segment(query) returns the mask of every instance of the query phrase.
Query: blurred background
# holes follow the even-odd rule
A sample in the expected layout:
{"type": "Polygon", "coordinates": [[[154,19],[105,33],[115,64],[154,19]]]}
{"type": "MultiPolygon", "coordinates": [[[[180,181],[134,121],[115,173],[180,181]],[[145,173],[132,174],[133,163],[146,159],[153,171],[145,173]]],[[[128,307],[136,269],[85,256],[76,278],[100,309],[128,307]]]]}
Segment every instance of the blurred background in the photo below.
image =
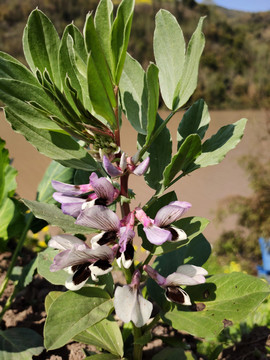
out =
{"type": "MultiPolygon", "coordinates": [[[[230,260],[240,261],[245,268],[254,273],[260,257],[257,238],[261,236],[270,237],[270,226],[268,221],[270,214],[270,187],[269,183],[270,169],[269,157],[270,107],[270,1],[209,1],[181,0],[175,1],[147,0],[137,1],[131,33],[129,52],[146,68],[154,59],[152,47],[155,15],[160,8],[165,8],[174,14],[181,26],[187,42],[195,29],[200,16],[207,16],[203,28],[206,39],[206,45],[201,60],[197,90],[185,108],[198,99],[203,98],[208,104],[211,117],[211,124],[208,135],[216,133],[221,126],[234,122],[245,116],[249,120],[243,140],[225,159],[220,165],[200,170],[184,178],[175,188],[180,200],[190,201],[193,206],[189,214],[209,218],[211,222],[204,234],[209,241],[215,245],[216,252],[220,255],[230,256],[230,260]]],[[[86,13],[95,9],[99,1],[83,0],[0,0],[0,50],[8,53],[25,64],[21,41],[23,30],[30,12],[38,6],[52,21],[61,36],[65,26],[73,21],[78,28],[82,30],[86,13]]],[[[20,135],[13,132],[0,112],[0,137],[5,140],[15,167],[19,172],[17,179],[19,197],[34,199],[37,186],[50,160],[40,154],[20,135]]],[[[136,137],[129,123],[124,123],[122,131],[122,148],[131,156],[136,150],[136,137]]],[[[137,194],[136,204],[143,203],[152,195],[151,190],[145,191],[143,179],[132,177],[131,186],[137,194]]],[[[176,136],[177,127],[183,115],[184,109],[172,119],[169,127],[176,136]]],[[[160,108],[161,117],[166,118],[166,109],[160,108]]]]}

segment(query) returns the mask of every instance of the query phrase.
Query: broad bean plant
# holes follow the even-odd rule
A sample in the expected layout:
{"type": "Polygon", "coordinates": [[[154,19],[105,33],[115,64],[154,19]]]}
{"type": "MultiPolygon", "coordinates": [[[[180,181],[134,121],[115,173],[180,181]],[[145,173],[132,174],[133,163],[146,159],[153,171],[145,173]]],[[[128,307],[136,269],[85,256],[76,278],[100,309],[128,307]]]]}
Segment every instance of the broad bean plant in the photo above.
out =
{"type": "MultiPolygon", "coordinates": [[[[61,234],[52,237],[46,250],[38,255],[37,271],[53,284],[64,285],[67,290],[50,292],[45,301],[47,317],[44,329],[44,344],[47,350],[58,349],[72,340],[96,346],[99,351],[89,359],[142,359],[144,346],[151,340],[151,330],[159,321],[198,337],[213,338],[225,327],[243,319],[269,295],[268,285],[255,277],[240,273],[210,275],[203,266],[212,250],[202,233],[208,223],[207,218],[188,216],[191,205],[182,193],[180,200],[169,188],[185,176],[201,168],[217,164],[237,145],[242,137],[247,120],[243,119],[219,129],[217,133],[205,140],[210,120],[207,104],[201,99],[190,105],[183,114],[177,130],[177,152],[172,154],[172,139],[167,125],[173,117],[180,118],[179,109],[186,105],[196,88],[199,64],[205,41],[202,31],[204,17],[200,20],[187,46],[179,23],[170,12],[161,9],[156,15],[153,43],[155,63],[150,63],[146,71],[127,51],[134,9],[134,0],[123,0],[114,13],[112,0],[101,0],[95,12],[87,15],[82,34],[73,23],[66,27],[61,38],[46,15],[37,9],[30,14],[23,36],[23,49],[29,69],[8,54],[0,52],[0,98],[5,104],[5,117],[14,130],[20,133],[43,154],[53,159],[38,189],[36,201],[23,200],[35,220],[40,219],[63,230],[61,234]],[[129,177],[144,176],[145,186],[153,190],[154,195],[143,204],[136,204],[136,195],[129,188],[129,177]],[[121,145],[121,124],[128,120],[137,133],[137,152],[129,155],[121,145]],[[115,285],[112,274],[114,270],[123,272],[126,282],[115,285]],[[134,239],[138,234],[144,252],[136,259],[134,239]],[[166,119],[162,119],[158,112],[161,99],[170,112],[166,119]]],[[[182,346],[170,350],[170,356],[182,346]]]]}

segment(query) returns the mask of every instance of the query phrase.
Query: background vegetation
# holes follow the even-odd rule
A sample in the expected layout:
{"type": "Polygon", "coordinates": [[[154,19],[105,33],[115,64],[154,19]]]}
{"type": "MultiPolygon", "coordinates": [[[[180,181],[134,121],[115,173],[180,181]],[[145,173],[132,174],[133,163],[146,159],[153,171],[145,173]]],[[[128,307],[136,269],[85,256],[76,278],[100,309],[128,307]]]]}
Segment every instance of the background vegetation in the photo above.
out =
{"type": "MultiPolygon", "coordinates": [[[[133,24],[129,52],[146,67],[153,58],[152,40],[154,27],[154,16],[160,7],[166,8],[175,15],[180,23],[187,40],[194,30],[200,16],[206,15],[207,19],[204,25],[204,32],[206,36],[206,47],[202,57],[198,88],[192,100],[202,97],[209,103],[211,108],[223,109],[252,108],[269,108],[270,84],[270,12],[260,13],[250,13],[228,10],[220,7],[198,4],[193,0],[172,1],[154,0],[137,1],[133,24]]],[[[72,21],[81,29],[84,21],[85,13],[96,8],[98,0],[58,0],[54,1],[46,0],[2,0],[0,6],[0,49],[23,61],[21,40],[24,26],[29,13],[37,6],[51,18],[57,29],[61,33],[66,25],[72,21]]]]}

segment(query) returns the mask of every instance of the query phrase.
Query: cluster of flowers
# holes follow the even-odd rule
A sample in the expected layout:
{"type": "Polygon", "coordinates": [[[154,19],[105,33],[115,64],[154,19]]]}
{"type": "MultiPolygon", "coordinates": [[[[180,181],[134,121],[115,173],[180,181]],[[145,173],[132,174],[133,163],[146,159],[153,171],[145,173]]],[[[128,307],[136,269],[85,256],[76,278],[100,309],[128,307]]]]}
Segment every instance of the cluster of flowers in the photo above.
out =
{"type": "MultiPolygon", "coordinates": [[[[57,271],[63,269],[67,270],[70,275],[65,284],[68,289],[75,290],[81,289],[90,277],[95,283],[99,276],[109,273],[112,269],[112,264],[115,258],[119,267],[130,268],[134,257],[133,239],[135,235],[134,229],[137,224],[141,223],[148,241],[155,245],[161,245],[167,241],[184,241],[187,237],[184,231],[173,226],[171,224],[176,221],[191,207],[191,203],[180,201],[174,201],[163,207],[158,211],[154,219],[147,216],[143,209],[137,207],[126,216],[120,220],[115,212],[108,208],[120,196],[120,191],[111,181],[104,177],[100,177],[95,173],[91,173],[89,184],[77,185],[67,184],[52,180],[52,185],[56,191],[52,197],[61,204],[62,212],[76,218],[76,224],[96,229],[100,232],[91,239],[91,247],[77,237],[70,235],[56,235],[49,242],[50,247],[61,250],[55,257],[50,269],[52,271],[57,271]]],[[[153,305],[141,295],[140,288],[141,272],[137,269],[133,274],[131,284],[116,288],[114,302],[116,314],[124,323],[132,320],[136,327],[142,327],[151,317],[153,305]]],[[[158,273],[150,265],[144,265],[143,270],[163,288],[167,299],[176,303],[186,305],[191,305],[190,297],[179,285],[196,285],[204,282],[207,272],[202,268],[191,265],[181,265],[176,271],[165,278],[158,273]]],[[[144,174],[149,164],[149,158],[137,166],[133,163],[131,158],[126,158],[123,154],[119,166],[113,165],[105,155],[102,164],[111,177],[122,176],[126,171],[139,175],[144,174]]]]}

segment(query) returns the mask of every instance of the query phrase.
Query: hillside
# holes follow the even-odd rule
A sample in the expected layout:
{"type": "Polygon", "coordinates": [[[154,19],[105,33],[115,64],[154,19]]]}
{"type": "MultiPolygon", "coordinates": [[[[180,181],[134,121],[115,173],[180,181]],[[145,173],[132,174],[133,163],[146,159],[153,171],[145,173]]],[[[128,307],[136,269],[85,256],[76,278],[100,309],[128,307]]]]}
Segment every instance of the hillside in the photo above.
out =
{"type": "MultiPolygon", "coordinates": [[[[187,42],[194,30],[200,16],[207,15],[204,26],[204,31],[206,38],[206,46],[202,58],[199,79],[199,85],[193,99],[203,97],[209,104],[211,108],[221,109],[230,108],[270,108],[270,12],[260,13],[250,13],[228,10],[221,7],[200,5],[193,0],[171,1],[149,0],[146,2],[138,1],[134,17],[129,52],[146,67],[149,62],[154,60],[153,56],[152,41],[154,26],[154,17],[159,8],[166,8],[176,16],[183,29],[187,42]]],[[[65,26],[73,20],[78,27],[82,29],[86,13],[96,8],[98,0],[84,0],[70,1],[58,0],[52,2],[48,0],[2,0],[0,6],[0,49],[24,61],[21,42],[22,32],[30,12],[37,6],[49,16],[61,35],[65,26]]]]}

